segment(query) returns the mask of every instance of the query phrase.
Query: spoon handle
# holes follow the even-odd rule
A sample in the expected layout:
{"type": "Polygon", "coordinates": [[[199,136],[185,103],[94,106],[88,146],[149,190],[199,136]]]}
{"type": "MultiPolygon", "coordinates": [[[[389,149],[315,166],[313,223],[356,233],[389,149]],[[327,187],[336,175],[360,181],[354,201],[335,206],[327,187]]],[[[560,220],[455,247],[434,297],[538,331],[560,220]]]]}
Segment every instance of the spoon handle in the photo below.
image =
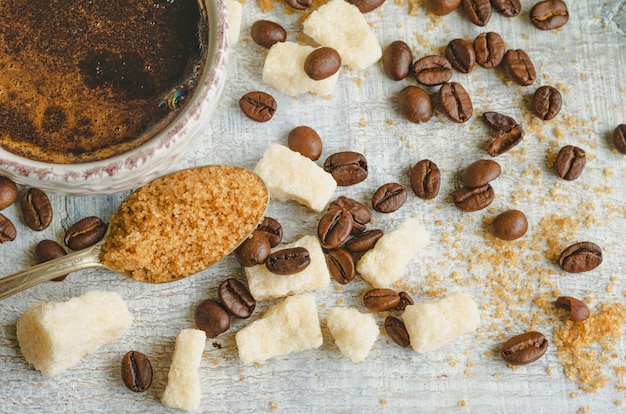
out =
{"type": "Polygon", "coordinates": [[[100,255],[103,243],[99,242],[91,247],[42,263],[17,273],[5,277],[0,280],[0,300],[4,299],[21,291],[41,283],[66,274],[83,269],[95,267],[106,267],[100,263],[100,255]]]}

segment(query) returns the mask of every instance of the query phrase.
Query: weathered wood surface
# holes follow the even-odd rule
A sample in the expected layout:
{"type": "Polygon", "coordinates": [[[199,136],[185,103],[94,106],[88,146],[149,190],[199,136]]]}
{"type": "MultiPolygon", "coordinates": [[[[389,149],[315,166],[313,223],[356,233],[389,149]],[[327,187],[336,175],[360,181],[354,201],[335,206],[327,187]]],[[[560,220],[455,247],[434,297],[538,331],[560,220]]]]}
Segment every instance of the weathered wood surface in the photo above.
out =
{"type": "MultiPolygon", "coordinates": [[[[570,20],[560,31],[542,32],[531,26],[527,14],[535,1],[523,0],[522,14],[510,20],[494,14],[486,28],[471,25],[460,10],[434,21],[420,8],[416,17],[408,15],[408,5],[389,0],[380,8],[366,15],[382,47],[399,38],[410,44],[416,57],[437,52],[452,38],[464,37],[470,40],[485,30],[501,33],[510,48],[523,48],[535,63],[539,78],[534,86],[523,88],[511,85],[503,71],[478,68],[468,75],[455,74],[453,80],[463,83],[473,99],[475,115],[466,125],[453,124],[439,112],[429,123],[418,125],[407,123],[395,109],[395,94],[413,80],[394,82],[384,76],[380,63],[362,72],[343,71],[332,98],[304,95],[294,98],[280,94],[261,82],[261,67],[266,52],[251,41],[248,28],[261,17],[283,23],[293,41],[300,40],[298,14],[286,14],[281,3],[270,13],[262,13],[254,1],[245,3],[240,42],[231,49],[229,78],[218,112],[195,147],[177,167],[227,162],[252,169],[269,143],[285,143],[288,131],[299,124],[312,126],[321,134],[325,147],[322,159],[339,150],[361,151],[369,158],[370,176],[364,183],[335,191],[367,203],[376,188],[387,182],[400,182],[408,187],[408,167],[424,157],[436,162],[442,172],[442,189],[436,200],[424,202],[411,194],[403,209],[388,215],[373,213],[373,227],[391,231],[405,217],[418,214],[431,234],[431,243],[413,260],[403,278],[416,301],[427,300],[429,289],[441,293],[465,290],[474,295],[482,311],[478,333],[468,334],[437,351],[422,355],[399,347],[381,334],[365,362],[356,366],[338,352],[322,318],[332,306],[355,306],[365,312],[359,296],[368,288],[362,279],[339,289],[334,281],[327,290],[315,292],[325,340],[319,349],[270,360],[259,366],[244,366],[239,362],[233,336],[247,321],[234,320],[229,334],[208,341],[201,367],[202,412],[394,412],[531,412],[572,413],[582,410],[601,413],[624,411],[625,393],[616,388],[619,379],[609,365],[605,373],[614,379],[596,393],[585,393],[564,376],[551,336],[558,321],[522,294],[517,301],[506,302],[492,295],[496,288],[488,282],[491,273],[521,275],[527,290],[551,295],[561,293],[588,299],[593,311],[601,303],[624,302],[623,273],[626,263],[623,247],[626,242],[626,157],[614,151],[609,135],[615,126],[626,121],[626,3],[622,1],[569,1],[570,20]],[[494,185],[497,196],[489,210],[463,215],[449,202],[460,169],[477,159],[489,157],[483,148],[490,134],[479,115],[486,110],[500,111],[524,122],[528,134],[518,148],[497,158],[504,172],[494,185]],[[581,219],[570,230],[571,238],[557,236],[559,247],[573,241],[592,240],[604,247],[605,262],[593,272],[566,276],[546,254],[545,240],[533,250],[542,229],[540,220],[554,216],[581,219]],[[484,235],[483,220],[514,206],[529,216],[530,230],[523,240],[510,248],[518,256],[538,255],[526,262],[506,261],[500,266],[472,262],[482,253],[493,260],[498,249],[484,235]],[[532,328],[541,329],[552,343],[546,355],[535,363],[512,371],[493,353],[505,337],[532,328]],[[572,183],[559,180],[551,168],[554,151],[564,144],[581,145],[588,153],[588,164],[582,176],[572,183]],[[538,85],[556,85],[563,92],[564,108],[553,122],[540,123],[527,114],[530,97],[538,85]],[[238,110],[238,98],[250,90],[266,90],[275,96],[279,109],[270,123],[253,123],[238,110]],[[496,316],[496,307],[503,306],[503,316],[496,316]],[[520,315],[529,315],[529,321],[520,322],[520,315]]],[[[231,256],[211,268],[187,280],[165,285],[145,285],[104,270],[81,271],[61,283],[47,283],[0,302],[0,412],[167,412],[158,400],[165,384],[176,333],[193,325],[194,306],[207,297],[217,297],[217,285],[227,277],[246,278],[231,256]],[[81,363],[55,378],[45,378],[24,361],[16,340],[15,323],[28,305],[47,300],[62,301],[94,289],[114,290],[122,295],[135,317],[131,329],[117,341],[84,358],[81,363]],[[148,392],[138,395],[125,389],[119,374],[121,356],[131,348],[148,354],[155,370],[155,382],[148,392]]],[[[51,197],[56,215],[51,227],[39,234],[27,229],[15,205],[3,212],[18,225],[18,240],[0,245],[0,274],[11,274],[34,263],[33,248],[42,237],[60,240],[67,226],[89,214],[108,219],[126,194],[103,197],[51,197]]],[[[271,203],[268,214],[283,223],[287,243],[315,231],[317,215],[294,203],[271,203]]],[[[620,341],[611,366],[623,366],[626,342],[620,341]]],[[[260,303],[252,319],[258,318],[269,304],[260,303]]]]}

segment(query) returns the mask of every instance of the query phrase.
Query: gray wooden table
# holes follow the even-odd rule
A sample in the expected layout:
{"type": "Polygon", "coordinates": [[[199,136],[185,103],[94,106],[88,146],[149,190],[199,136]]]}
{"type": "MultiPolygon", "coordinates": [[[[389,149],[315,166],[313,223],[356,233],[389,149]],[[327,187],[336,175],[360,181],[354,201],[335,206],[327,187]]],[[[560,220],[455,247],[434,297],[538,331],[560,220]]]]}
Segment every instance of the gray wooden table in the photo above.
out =
{"type": "MultiPolygon", "coordinates": [[[[267,361],[257,366],[243,366],[238,359],[233,335],[250,321],[233,320],[230,332],[208,341],[200,370],[202,385],[202,412],[338,412],[482,412],[608,413],[625,411],[624,375],[613,368],[626,366],[624,337],[617,341],[614,356],[601,370],[610,380],[596,392],[584,392],[576,382],[566,378],[552,337],[564,318],[552,312],[549,302],[561,293],[585,299],[594,314],[603,304],[624,303],[624,282],[626,230],[626,156],[614,152],[609,133],[626,118],[626,1],[569,1],[570,20],[560,31],[542,32],[531,26],[527,14],[535,1],[522,0],[522,14],[510,20],[495,14],[484,29],[472,25],[459,10],[440,19],[427,16],[419,1],[417,15],[410,15],[407,1],[389,0],[380,8],[366,15],[382,47],[399,38],[410,44],[416,57],[440,52],[450,39],[461,37],[471,40],[486,30],[500,33],[510,48],[522,48],[529,54],[539,72],[536,84],[525,89],[511,84],[503,71],[477,68],[467,76],[455,72],[453,79],[465,86],[473,100],[476,115],[464,125],[451,123],[440,111],[426,124],[414,125],[401,118],[395,106],[396,93],[414,80],[394,82],[386,78],[379,63],[362,72],[344,70],[332,97],[302,95],[295,98],[280,94],[262,82],[261,72],[265,51],[251,41],[248,28],[261,17],[282,23],[292,41],[301,41],[299,15],[286,13],[282,2],[265,14],[254,1],[245,2],[240,41],[231,49],[228,81],[218,111],[191,152],[176,167],[226,162],[252,169],[270,143],[285,143],[288,132],[297,125],[309,125],[319,132],[325,145],[321,162],[334,151],[349,150],[365,153],[371,170],[367,181],[335,192],[367,203],[378,186],[391,181],[408,186],[408,168],[425,157],[437,163],[442,172],[442,190],[437,198],[427,203],[411,194],[402,209],[390,214],[374,213],[371,227],[392,230],[402,219],[417,214],[431,235],[431,243],[410,263],[399,287],[408,288],[416,302],[461,289],[473,295],[481,308],[480,328],[439,350],[423,355],[399,347],[382,334],[364,362],[357,366],[340,354],[325,326],[324,317],[333,306],[354,306],[365,312],[360,296],[369,286],[359,278],[342,288],[333,281],[327,290],[315,292],[325,341],[320,348],[267,361]],[[523,122],[527,136],[516,149],[497,158],[504,172],[494,184],[496,199],[488,209],[474,213],[460,213],[449,201],[460,169],[479,158],[489,158],[483,147],[491,134],[480,117],[487,110],[502,112],[523,122]],[[543,331],[551,344],[544,358],[530,365],[511,370],[497,355],[498,346],[510,335],[532,329],[543,331]],[[604,263],[594,271],[578,275],[564,274],[555,263],[554,250],[582,240],[594,241],[604,248],[604,263]],[[498,212],[517,207],[529,216],[530,230],[520,241],[508,244],[496,243],[488,234],[487,224],[498,212]],[[238,109],[238,98],[252,89],[273,93],[279,108],[272,121],[260,125],[246,118],[238,109]],[[584,175],[574,182],[561,181],[553,172],[554,153],[564,144],[580,145],[588,154],[584,175]],[[539,85],[554,85],[563,92],[564,106],[559,116],[551,122],[538,121],[529,112],[530,96],[539,85]],[[554,222],[563,228],[558,232],[544,233],[554,222]]],[[[216,298],[219,282],[231,276],[246,281],[232,256],[192,278],[166,285],[145,285],[101,269],[74,273],[61,283],[48,282],[0,302],[0,412],[168,412],[158,401],[164,388],[176,334],[183,328],[194,327],[194,306],[206,298],[216,298]],[[26,363],[18,347],[14,325],[28,305],[48,300],[62,301],[94,289],[112,290],[122,295],[134,316],[134,325],[118,340],[85,357],[78,365],[53,378],[46,378],[26,363]],[[122,355],[133,348],[150,356],[155,372],[155,383],[145,394],[131,393],[121,382],[118,368],[122,355]]],[[[17,240],[0,245],[0,274],[10,274],[32,265],[34,244],[45,237],[60,240],[67,227],[84,216],[96,215],[108,220],[126,194],[97,197],[51,196],[55,214],[52,226],[40,233],[32,232],[23,223],[15,205],[3,212],[17,224],[17,240]]],[[[267,213],[284,224],[286,243],[315,232],[318,215],[297,204],[272,202],[267,213]]],[[[252,319],[258,318],[271,303],[259,303],[252,319]]],[[[382,327],[383,315],[375,316],[382,327]]]]}

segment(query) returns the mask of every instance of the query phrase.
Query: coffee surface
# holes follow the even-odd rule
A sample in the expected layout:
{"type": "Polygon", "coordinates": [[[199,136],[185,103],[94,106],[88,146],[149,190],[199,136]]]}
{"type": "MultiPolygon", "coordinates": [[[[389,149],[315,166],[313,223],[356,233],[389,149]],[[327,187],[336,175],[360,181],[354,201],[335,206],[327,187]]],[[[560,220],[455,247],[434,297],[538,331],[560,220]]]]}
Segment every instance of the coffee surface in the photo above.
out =
{"type": "Polygon", "coordinates": [[[201,72],[208,34],[205,14],[197,0],[166,0],[144,1],[137,0],[97,1],[71,0],[61,2],[48,0],[34,2],[16,0],[0,3],[0,19],[12,23],[0,26],[0,91],[0,147],[26,158],[55,163],[79,163],[107,158],[139,146],[160,131],[173,117],[193,90],[201,72]]]}

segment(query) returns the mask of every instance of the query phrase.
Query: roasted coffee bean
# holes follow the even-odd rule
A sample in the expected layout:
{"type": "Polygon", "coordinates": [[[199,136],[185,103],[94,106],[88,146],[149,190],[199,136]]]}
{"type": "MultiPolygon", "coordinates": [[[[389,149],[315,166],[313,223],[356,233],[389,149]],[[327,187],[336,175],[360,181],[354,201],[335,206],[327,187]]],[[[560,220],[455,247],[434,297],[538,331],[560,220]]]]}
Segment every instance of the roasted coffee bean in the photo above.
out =
{"type": "Polygon", "coordinates": [[[453,202],[458,209],[464,212],[474,212],[485,208],[490,205],[495,197],[494,191],[490,184],[475,188],[463,187],[457,190],[453,194],[453,202]]]}
{"type": "Polygon", "coordinates": [[[501,167],[496,161],[490,160],[477,160],[466,167],[461,174],[460,177],[461,182],[467,187],[474,188],[483,186],[498,178],[501,173],[501,167]]]}
{"type": "Polygon", "coordinates": [[[335,74],[340,69],[342,61],[338,52],[334,49],[330,47],[319,47],[310,53],[305,60],[304,65],[304,70],[308,77],[314,80],[323,80],[335,74]]]}
{"type": "Polygon", "coordinates": [[[562,104],[562,97],[560,93],[556,88],[549,86],[542,86],[536,90],[533,96],[533,110],[536,116],[543,120],[549,120],[554,118],[560,111],[562,104]]]}
{"type": "Polygon", "coordinates": [[[251,267],[265,263],[271,252],[271,244],[264,231],[255,229],[249,237],[238,246],[234,253],[235,258],[240,265],[244,267],[251,267]]]}
{"type": "Polygon", "coordinates": [[[459,7],[461,0],[426,0],[426,6],[429,11],[436,15],[441,16],[446,15],[450,13],[459,7]]]}
{"type": "Polygon", "coordinates": [[[586,162],[586,155],[584,150],[578,147],[570,145],[566,145],[560,149],[556,157],[555,166],[556,172],[559,177],[569,181],[577,179],[583,172],[586,162]]]}
{"type": "Polygon", "coordinates": [[[353,199],[343,196],[341,196],[329,204],[328,210],[343,209],[351,215],[353,221],[352,226],[352,234],[359,234],[365,231],[366,225],[371,219],[371,214],[368,208],[363,204],[353,199]]]}
{"type": "Polygon", "coordinates": [[[30,188],[21,196],[21,209],[24,220],[28,227],[36,231],[41,231],[47,228],[51,223],[53,216],[52,205],[46,193],[38,188],[30,188]]]}
{"type": "Polygon", "coordinates": [[[325,161],[324,166],[324,170],[332,175],[339,186],[350,186],[364,181],[368,175],[368,166],[366,158],[362,154],[351,151],[344,151],[331,154],[325,161]]]}
{"type": "Polygon", "coordinates": [[[515,17],[520,13],[521,9],[521,5],[519,0],[490,0],[493,10],[502,15],[506,17],[515,17]]]}
{"type": "Polygon", "coordinates": [[[566,296],[561,296],[557,298],[555,303],[556,307],[563,309],[570,312],[569,319],[570,321],[577,322],[583,321],[589,318],[590,312],[586,304],[580,300],[572,297],[566,296]]]}
{"type": "Polygon", "coordinates": [[[450,80],[452,76],[452,67],[449,61],[445,57],[436,55],[429,55],[418,60],[412,65],[413,74],[417,82],[429,86],[440,85],[450,80]]]}
{"type": "Polygon", "coordinates": [[[385,330],[391,339],[397,344],[403,347],[408,347],[410,344],[410,340],[408,332],[402,320],[393,316],[387,316],[384,323],[385,330]]]}
{"type": "Polygon", "coordinates": [[[240,108],[247,117],[258,122],[268,122],[274,115],[277,108],[277,104],[274,98],[265,92],[257,91],[247,93],[240,98],[239,103],[240,108]]]}
{"type": "Polygon", "coordinates": [[[307,9],[312,6],[313,0],[285,0],[285,3],[291,7],[297,10],[303,10],[307,9]]]}
{"type": "Polygon", "coordinates": [[[375,288],[366,292],[363,298],[364,305],[372,312],[381,312],[393,309],[400,304],[400,298],[399,293],[391,289],[383,288],[375,288]]]}
{"type": "Polygon", "coordinates": [[[267,259],[265,263],[268,270],[274,274],[283,275],[291,275],[299,272],[307,268],[311,262],[309,251],[303,247],[295,247],[291,248],[286,248],[272,253],[267,259]]]}
{"type": "Polygon", "coordinates": [[[153,377],[153,372],[151,364],[148,358],[143,353],[136,351],[130,351],[123,356],[121,363],[121,376],[126,387],[135,392],[145,392],[151,385],[153,377]]]}
{"type": "Polygon", "coordinates": [[[240,282],[236,279],[230,278],[222,282],[219,287],[218,292],[219,298],[224,308],[232,315],[242,319],[245,319],[251,316],[256,306],[256,301],[247,288],[240,282]]]}
{"type": "Polygon", "coordinates": [[[283,236],[283,229],[281,224],[276,220],[270,217],[264,217],[263,221],[257,226],[257,230],[263,232],[268,239],[272,248],[278,246],[282,242],[283,236]]]}
{"type": "Polygon", "coordinates": [[[299,126],[289,131],[287,143],[289,148],[314,161],[318,160],[321,155],[323,147],[321,139],[319,135],[313,128],[306,126],[299,126]]]}
{"type": "Polygon", "coordinates": [[[515,336],[506,341],[502,346],[501,351],[501,356],[506,363],[513,365],[523,365],[531,363],[542,357],[545,353],[548,346],[548,342],[544,335],[535,331],[525,333],[515,336]]]}
{"type": "Polygon", "coordinates": [[[518,210],[507,210],[494,218],[491,226],[493,235],[499,239],[508,241],[515,240],[523,236],[526,232],[528,228],[528,224],[527,219],[524,213],[518,210]]]}
{"type": "Polygon", "coordinates": [[[257,44],[268,49],[276,43],[285,41],[287,36],[285,29],[280,24],[266,20],[258,20],[251,27],[251,37],[257,44]]]}
{"type": "Polygon", "coordinates": [[[355,278],[356,272],[356,268],[354,259],[352,255],[348,250],[341,248],[330,250],[326,257],[327,265],[330,273],[337,283],[344,285],[349,283],[355,278]]]}
{"type": "Polygon", "coordinates": [[[490,19],[492,12],[492,8],[490,0],[462,0],[461,4],[462,4],[465,13],[469,20],[474,24],[478,26],[485,26],[490,19]]]}
{"type": "Polygon", "coordinates": [[[18,188],[16,184],[9,178],[5,176],[0,176],[0,210],[2,210],[14,203],[17,198],[18,194],[18,188]]]}
{"type": "Polygon", "coordinates": [[[375,192],[372,198],[372,207],[377,211],[383,213],[390,213],[397,210],[403,206],[407,198],[407,191],[401,184],[395,183],[388,183],[379,187],[375,192]]]}
{"type": "Polygon", "coordinates": [[[516,125],[510,129],[496,132],[494,136],[488,141],[486,149],[490,156],[495,157],[504,153],[510,150],[519,144],[522,140],[524,136],[524,131],[521,125],[516,125]]]}
{"type": "Polygon", "coordinates": [[[430,97],[423,89],[417,86],[410,85],[401,90],[398,94],[397,98],[398,110],[405,118],[414,123],[418,123],[426,122],[432,118],[433,114],[433,109],[430,97]]]}
{"type": "Polygon", "coordinates": [[[515,83],[522,86],[528,86],[533,84],[536,79],[536,74],[534,66],[530,58],[524,50],[520,49],[509,50],[504,54],[503,63],[505,69],[508,74],[515,83]]]}
{"type": "Polygon", "coordinates": [[[345,243],[345,247],[349,252],[354,253],[362,253],[367,251],[373,248],[377,242],[384,234],[383,230],[377,229],[373,229],[365,231],[349,240],[345,243]]]}
{"type": "Polygon", "coordinates": [[[11,220],[2,214],[0,214],[0,243],[9,242],[7,241],[12,241],[17,237],[17,232],[15,227],[11,220]]]}
{"type": "Polygon", "coordinates": [[[448,118],[455,122],[460,123],[465,122],[471,118],[473,113],[473,106],[469,95],[463,87],[463,86],[455,82],[450,82],[442,85],[439,91],[439,102],[448,118]]]}
{"type": "Polygon", "coordinates": [[[387,46],[384,51],[382,56],[383,70],[390,79],[397,81],[404,79],[409,75],[413,61],[413,55],[411,49],[404,41],[396,40],[387,46]]]}
{"type": "Polygon", "coordinates": [[[488,112],[483,113],[483,118],[490,127],[497,132],[509,130],[513,128],[518,125],[517,121],[510,117],[496,112],[488,112]]]}
{"type": "Polygon", "coordinates": [[[586,272],[594,269],[600,265],[603,259],[602,250],[599,246],[592,242],[580,242],[574,244],[563,250],[559,258],[559,266],[565,271],[569,273],[577,273],[586,272]]]}
{"type": "Polygon", "coordinates": [[[501,62],[505,53],[505,45],[503,40],[500,35],[494,32],[490,32],[486,33],[483,33],[477,36],[474,41],[474,48],[476,59],[476,63],[485,68],[489,69],[497,67],[501,62]]]}
{"type": "Polygon", "coordinates": [[[80,250],[92,246],[101,240],[106,232],[107,228],[107,224],[101,219],[95,216],[88,216],[75,223],[67,229],[64,238],[64,242],[66,246],[73,250],[80,250]]]}
{"type": "MultiPolygon", "coordinates": [[[[68,254],[63,247],[55,241],[46,239],[41,241],[36,245],[34,253],[35,260],[37,264],[43,263],[64,256],[68,254]]],[[[55,281],[62,281],[69,275],[65,274],[50,280],[55,281]]]]}
{"type": "Polygon", "coordinates": [[[619,124],[614,130],[612,136],[613,141],[614,145],[619,152],[626,155],[626,124],[619,124]]]}
{"type": "Polygon", "coordinates": [[[439,191],[441,179],[439,170],[436,164],[428,159],[424,159],[416,163],[410,170],[410,184],[415,195],[423,199],[428,200],[435,198],[439,191]]]}
{"type": "Polygon", "coordinates": [[[317,235],[323,248],[328,249],[334,249],[339,247],[347,241],[352,231],[353,221],[351,214],[347,211],[343,209],[334,209],[328,211],[319,221],[317,229],[317,235]]]}
{"type": "Polygon", "coordinates": [[[472,71],[476,62],[475,52],[472,44],[464,39],[458,38],[449,42],[445,49],[445,56],[448,60],[454,69],[462,73],[468,73],[472,71]]]}
{"type": "Polygon", "coordinates": [[[532,8],[529,15],[531,23],[537,28],[541,30],[550,30],[558,28],[566,24],[569,18],[569,15],[566,3],[561,0],[546,0],[536,3],[532,8]]]}
{"type": "Polygon", "coordinates": [[[348,0],[349,2],[357,7],[361,13],[367,13],[377,8],[383,4],[385,0],[348,0]]]}
{"type": "Polygon", "coordinates": [[[224,307],[217,301],[210,299],[206,299],[198,305],[195,311],[195,321],[198,329],[205,331],[207,337],[212,338],[216,337],[230,328],[230,316],[224,307]]]}
{"type": "Polygon", "coordinates": [[[405,291],[401,291],[400,293],[399,291],[400,303],[394,308],[397,310],[405,310],[407,306],[415,304],[414,303],[414,302],[410,295],[406,292],[405,291]]]}

